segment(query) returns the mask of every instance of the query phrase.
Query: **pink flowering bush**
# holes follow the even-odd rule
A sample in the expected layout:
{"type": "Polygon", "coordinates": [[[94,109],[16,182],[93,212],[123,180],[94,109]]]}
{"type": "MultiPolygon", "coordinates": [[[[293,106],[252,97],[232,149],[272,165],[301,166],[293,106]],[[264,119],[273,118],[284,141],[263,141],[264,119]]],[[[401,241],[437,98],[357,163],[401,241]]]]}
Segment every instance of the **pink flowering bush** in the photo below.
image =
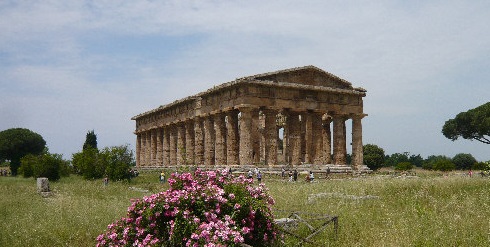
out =
{"type": "Polygon", "coordinates": [[[132,202],[126,217],[109,225],[107,231],[97,237],[97,246],[223,246],[239,246],[244,243],[254,246],[272,246],[277,244],[277,229],[273,222],[271,207],[274,203],[263,184],[254,187],[251,179],[246,179],[242,176],[234,177],[225,170],[221,171],[202,171],[198,169],[193,173],[184,173],[176,176],[172,175],[168,181],[171,189],[132,202]]]}

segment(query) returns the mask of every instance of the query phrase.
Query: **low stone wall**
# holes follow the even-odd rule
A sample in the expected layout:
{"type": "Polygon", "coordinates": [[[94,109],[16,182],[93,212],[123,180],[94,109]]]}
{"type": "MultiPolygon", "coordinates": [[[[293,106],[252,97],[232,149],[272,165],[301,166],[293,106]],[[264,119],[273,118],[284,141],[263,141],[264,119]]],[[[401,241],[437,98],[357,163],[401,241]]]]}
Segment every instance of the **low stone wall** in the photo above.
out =
{"type": "MultiPolygon", "coordinates": [[[[353,170],[352,167],[345,165],[338,165],[332,164],[328,165],[324,165],[302,164],[294,167],[288,166],[254,166],[256,165],[248,166],[187,166],[187,168],[191,170],[194,169],[199,168],[203,170],[208,170],[231,169],[234,174],[246,174],[249,170],[253,171],[257,168],[266,176],[272,177],[276,176],[281,177],[283,167],[286,171],[286,177],[289,170],[297,170],[299,174],[303,175],[309,173],[310,171],[314,173],[316,177],[326,177],[327,174],[336,175],[357,175],[371,173],[372,171],[368,167],[364,167],[358,171],[353,170]]],[[[159,166],[148,166],[136,168],[143,171],[148,170],[178,170],[184,167],[180,166],[169,166],[165,167],[159,166]]]]}

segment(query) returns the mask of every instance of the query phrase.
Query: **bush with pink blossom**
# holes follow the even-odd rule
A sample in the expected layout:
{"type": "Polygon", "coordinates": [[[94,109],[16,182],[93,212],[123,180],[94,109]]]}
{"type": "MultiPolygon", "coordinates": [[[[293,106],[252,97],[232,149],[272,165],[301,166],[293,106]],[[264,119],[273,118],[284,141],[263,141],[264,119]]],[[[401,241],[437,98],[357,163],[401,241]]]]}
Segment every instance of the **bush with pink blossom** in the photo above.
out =
{"type": "Polygon", "coordinates": [[[247,179],[242,176],[236,177],[226,171],[202,171],[198,169],[193,173],[185,173],[174,175],[168,180],[171,188],[166,191],[133,201],[128,210],[127,216],[108,226],[108,230],[97,237],[97,246],[239,246],[244,243],[254,246],[273,246],[278,243],[277,238],[278,231],[273,222],[271,207],[274,203],[263,184],[254,187],[251,179],[247,179]]]}

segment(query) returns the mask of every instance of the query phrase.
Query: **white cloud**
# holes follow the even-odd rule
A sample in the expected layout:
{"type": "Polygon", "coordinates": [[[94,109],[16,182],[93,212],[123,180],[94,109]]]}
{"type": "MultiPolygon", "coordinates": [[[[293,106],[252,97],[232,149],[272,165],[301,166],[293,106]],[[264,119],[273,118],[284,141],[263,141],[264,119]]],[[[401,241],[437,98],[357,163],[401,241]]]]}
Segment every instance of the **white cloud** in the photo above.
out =
{"type": "Polygon", "coordinates": [[[0,88],[4,94],[0,101],[0,114],[7,117],[0,120],[0,129],[24,123],[45,133],[52,150],[65,153],[74,152],[87,130],[94,129],[100,133],[101,143],[115,144],[132,143],[134,124],[129,117],[239,77],[281,69],[312,64],[335,74],[368,90],[364,108],[369,115],[365,122],[366,138],[383,143],[392,149],[420,150],[419,140],[432,145],[427,152],[444,152],[447,144],[438,143],[446,140],[439,134],[442,122],[460,112],[486,102],[490,84],[486,83],[490,61],[490,3],[486,1],[437,1],[423,2],[389,1],[172,1],[19,1],[0,4],[0,88]]]}

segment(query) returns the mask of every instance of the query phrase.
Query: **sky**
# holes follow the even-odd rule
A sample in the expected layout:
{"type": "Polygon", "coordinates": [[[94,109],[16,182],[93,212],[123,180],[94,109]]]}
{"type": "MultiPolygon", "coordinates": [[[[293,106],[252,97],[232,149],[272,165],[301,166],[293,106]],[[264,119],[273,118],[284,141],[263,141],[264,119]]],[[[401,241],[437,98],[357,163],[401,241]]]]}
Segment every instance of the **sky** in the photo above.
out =
{"type": "Polygon", "coordinates": [[[445,122],[458,114],[488,102],[490,89],[490,0],[452,1],[384,1],[314,0],[308,1],[216,0],[106,1],[102,0],[84,1],[47,0],[43,1],[2,0],[0,5],[0,129],[27,128],[43,136],[51,153],[58,153],[71,160],[72,154],[81,151],[87,131],[94,130],[100,147],[130,144],[134,150],[136,140],[133,116],[241,77],[296,67],[312,65],[336,75],[368,91],[364,101],[363,142],[378,145],[388,154],[408,152],[412,154],[453,156],[459,153],[470,153],[479,161],[490,160],[490,145],[462,139],[453,142],[442,135],[441,130],[445,122]]]}

